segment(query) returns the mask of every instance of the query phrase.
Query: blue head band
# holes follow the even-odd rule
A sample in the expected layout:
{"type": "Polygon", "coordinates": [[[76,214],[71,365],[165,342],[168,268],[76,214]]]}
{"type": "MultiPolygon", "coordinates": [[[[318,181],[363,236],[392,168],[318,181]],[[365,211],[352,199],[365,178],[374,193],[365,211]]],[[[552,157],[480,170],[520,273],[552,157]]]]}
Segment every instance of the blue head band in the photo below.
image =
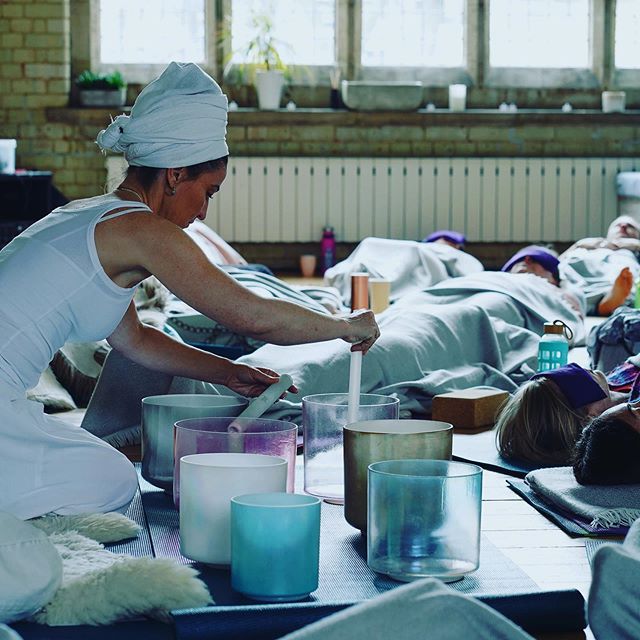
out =
{"type": "Polygon", "coordinates": [[[464,245],[466,240],[465,236],[461,233],[455,231],[447,230],[440,230],[432,233],[427,236],[422,242],[434,242],[440,239],[444,239],[455,244],[464,245]]]}
{"type": "Polygon", "coordinates": [[[558,387],[567,401],[571,408],[576,409],[586,405],[606,398],[607,394],[596,381],[593,377],[590,372],[584,369],[575,363],[572,363],[553,370],[535,374],[530,380],[545,378],[552,380],[558,387]]]}
{"type": "Polygon", "coordinates": [[[505,263],[500,271],[508,272],[516,264],[523,261],[527,256],[539,264],[548,271],[559,281],[559,260],[554,254],[542,247],[534,245],[531,245],[520,250],[505,263]]]}

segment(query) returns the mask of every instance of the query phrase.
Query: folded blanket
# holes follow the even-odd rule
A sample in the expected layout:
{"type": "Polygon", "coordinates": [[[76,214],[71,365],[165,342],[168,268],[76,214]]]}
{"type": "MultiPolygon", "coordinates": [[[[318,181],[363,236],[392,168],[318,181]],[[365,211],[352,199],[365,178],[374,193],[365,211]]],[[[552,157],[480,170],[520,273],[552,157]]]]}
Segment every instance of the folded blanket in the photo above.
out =
{"type": "Polygon", "coordinates": [[[613,485],[601,486],[591,485],[587,486],[578,484],[574,477],[571,466],[534,470],[525,477],[527,484],[544,500],[590,522],[590,527],[607,528],[619,526],[629,526],[640,517],[640,485],[613,485]]]}

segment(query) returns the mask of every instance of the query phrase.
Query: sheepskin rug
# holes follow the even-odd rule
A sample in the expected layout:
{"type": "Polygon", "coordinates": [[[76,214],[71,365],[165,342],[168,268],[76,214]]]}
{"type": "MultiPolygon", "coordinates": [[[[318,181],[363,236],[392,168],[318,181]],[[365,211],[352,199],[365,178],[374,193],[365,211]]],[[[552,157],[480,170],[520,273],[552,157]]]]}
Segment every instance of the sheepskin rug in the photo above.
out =
{"type": "Polygon", "coordinates": [[[141,615],[167,620],[171,610],[204,606],[213,602],[207,588],[193,568],[178,564],[169,559],[139,557],[110,553],[101,543],[114,542],[135,536],[139,526],[125,516],[115,513],[81,516],[47,516],[29,521],[35,526],[45,531],[62,558],[63,566],[62,584],[50,602],[32,617],[35,622],[50,625],[104,625],[141,615]]]}

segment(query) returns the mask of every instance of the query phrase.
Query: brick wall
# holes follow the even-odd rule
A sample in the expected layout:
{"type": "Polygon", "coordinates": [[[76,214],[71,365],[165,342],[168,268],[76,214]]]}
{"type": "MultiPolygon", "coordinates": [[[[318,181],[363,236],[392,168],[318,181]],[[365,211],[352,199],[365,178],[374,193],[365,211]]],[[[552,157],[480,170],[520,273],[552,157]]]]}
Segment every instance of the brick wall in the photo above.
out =
{"type": "MultiPolygon", "coordinates": [[[[228,136],[232,154],[243,155],[456,156],[637,156],[640,149],[640,126],[636,112],[605,114],[595,110],[575,111],[566,115],[558,111],[522,111],[512,114],[475,110],[459,114],[446,112],[380,113],[360,113],[322,109],[302,109],[295,111],[263,112],[242,109],[230,114],[228,136]]],[[[18,139],[17,167],[54,171],[54,184],[70,199],[102,193],[106,176],[104,161],[94,142],[97,132],[120,110],[70,108],[70,0],[0,0],[0,137],[18,139]]]]}

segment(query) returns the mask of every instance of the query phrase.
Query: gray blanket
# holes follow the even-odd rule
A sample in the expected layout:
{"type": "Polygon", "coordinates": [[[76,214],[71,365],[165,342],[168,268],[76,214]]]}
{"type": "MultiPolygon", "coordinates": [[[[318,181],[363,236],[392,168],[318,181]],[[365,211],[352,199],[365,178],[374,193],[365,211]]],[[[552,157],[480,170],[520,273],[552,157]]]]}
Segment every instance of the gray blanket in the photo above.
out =
{"type": "MultiPolygon", "coordinates": [[[[565,301],[560,290],[539,277],[528,274],[515,275],[497,272],[484,272],[470,276],[452,279],[405,297],[378,316],[382,336],[362,361],[362,393],[398,394],[401,409],[417,414],[429,412],[433,395],[479,385],[487,385],[511,391],[534,372],[539,338],[545,321],[561,319],[572,328],[578,341],[584,336],[582,318],[565,301]]],[[[300,418],[300,398],[310,394],[348,391],[349,347],[344,341],[335,341],[296,346],[267,345],[238,360],[256,366],[268,366],[279,372],[291,374],[300,391],[297,402],[280,401],[271,412],[272,417],[300,418]]]]}
{"type": "Polygon", "coordinates": [[[369,237],[362,240],[350,256],[325,272],[325,281],[339,290],[343,297],[345,304],[350,304],[351,288],[350,275],[355,272],[366,272],[373,278],[381,278],[391,281],[391,291],[390,300],[395,301],[410,293],[424,289],[448,278],[463,276],[482,271],[484,267],[475,257],[442,243],[424,243],[407,240],[398,240],[369,237]]]}

